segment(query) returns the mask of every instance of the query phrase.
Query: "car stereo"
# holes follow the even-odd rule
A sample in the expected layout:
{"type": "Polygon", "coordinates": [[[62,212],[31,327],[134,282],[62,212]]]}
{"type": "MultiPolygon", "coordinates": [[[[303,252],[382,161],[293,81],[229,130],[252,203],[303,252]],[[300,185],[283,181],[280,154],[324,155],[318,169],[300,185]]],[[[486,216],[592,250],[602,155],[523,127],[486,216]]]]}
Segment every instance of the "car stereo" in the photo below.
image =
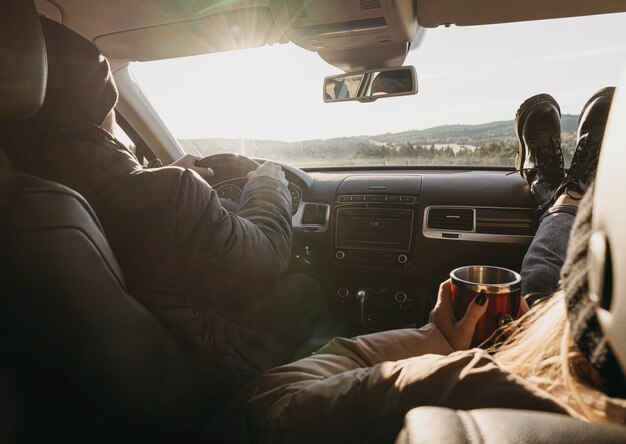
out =
{"type": "Polygon", "coordinates": [[[414,218],[414,211],[412,207],[415,203],[415,198],[411,196],[396,196],[364,195],[362,196],[338,196],[338,206],[336,213],[335,238],[335,256],[338,261],[346,264],[372,266],[386,265],[405,266],[408,262],[408,254],[411,248],[414,218]]]}

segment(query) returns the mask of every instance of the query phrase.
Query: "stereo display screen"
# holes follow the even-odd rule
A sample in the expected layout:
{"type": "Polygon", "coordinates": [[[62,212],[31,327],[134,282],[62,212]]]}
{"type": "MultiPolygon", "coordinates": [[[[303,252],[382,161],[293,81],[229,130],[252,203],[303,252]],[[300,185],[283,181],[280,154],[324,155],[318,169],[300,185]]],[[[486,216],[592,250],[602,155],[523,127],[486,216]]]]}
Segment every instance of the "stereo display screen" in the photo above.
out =
{"type": "Polygon", "coordinates": [[[343,249],[376,250],[384,251],[405,252],[410,251],[414,214],[413,210],[393,209],[353,209],[339,208],[337,212],[336,241],[336,248],[343,249]]]}

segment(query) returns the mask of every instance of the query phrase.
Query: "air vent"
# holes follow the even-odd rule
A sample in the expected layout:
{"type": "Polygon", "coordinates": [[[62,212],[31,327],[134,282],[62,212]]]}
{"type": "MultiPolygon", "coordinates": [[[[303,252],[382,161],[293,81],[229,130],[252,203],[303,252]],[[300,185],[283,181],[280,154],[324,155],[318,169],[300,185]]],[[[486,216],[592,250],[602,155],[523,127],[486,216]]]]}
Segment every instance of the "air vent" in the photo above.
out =
{"type": "Polygon", "coordinates": [[[482,208],[476,210],[476,233],[494,234],[517,235],[529,236],[533,234],[535,211],[531,209],[492,209],[482,208]]]}
{"type": "Polygon", "coordinates": [[[322,205],[307,203],[304,208],[303,212],[302,221],[302,225],[317,225],[322,226],[326,224],[327,211],[328,205],[322,205]]]}
{"type": "MultiPolygon", "coordinates": [[[[306,11],[304,7],[303,0],[285,0],[285,4],[289,18],[305,18],[308,16],[306,11]]],[[[363,0],[361,1],[367,1],[363,0]]]]}
{"type": "Polygon", "coordinates": [[[472,232],[474,228],[474,209],[438,208],[430,208],[428,215],[427,226],[429,229],[450,231],[461,231],[472,232]]]}
{"type": "Polygon", "coordinates": [[[366,10],[380,8],[381,6],[381,1],[379,0],[360,0],[360,6],[361,10],[366,10]]]}

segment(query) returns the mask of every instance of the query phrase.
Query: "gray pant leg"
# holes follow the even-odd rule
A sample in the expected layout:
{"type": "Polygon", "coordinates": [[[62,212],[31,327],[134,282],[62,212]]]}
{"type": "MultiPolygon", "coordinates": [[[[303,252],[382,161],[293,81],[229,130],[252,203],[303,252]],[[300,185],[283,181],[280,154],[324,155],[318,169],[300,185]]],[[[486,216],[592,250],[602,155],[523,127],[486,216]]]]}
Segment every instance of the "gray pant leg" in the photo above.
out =
{"type": "Polygon", "coordinates": [[[575,208],[568,206],[565,210],[555,209],[543,217],[533,240],[524,258],[521,269],[522,283],[522,296],[533,292],[552,293],[557,290],[561,268],[565,260],[569,238],[570,231],[575,218],[575,208]]]}

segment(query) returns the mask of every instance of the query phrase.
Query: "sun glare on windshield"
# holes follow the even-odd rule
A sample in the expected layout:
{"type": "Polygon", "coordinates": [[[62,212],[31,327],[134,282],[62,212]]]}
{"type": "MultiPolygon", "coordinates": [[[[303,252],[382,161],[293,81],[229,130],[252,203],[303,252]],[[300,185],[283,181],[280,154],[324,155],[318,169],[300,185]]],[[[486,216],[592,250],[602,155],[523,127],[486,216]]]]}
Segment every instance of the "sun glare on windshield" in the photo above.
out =
{"type": "Polygon", "coordinates": [[[133,63],[132,70],[141,88],[185,151],[203,156],[220,152],[237,152],[251,157],[276,159],[302,167],[331,166],[458,165],[513,165],[517,147],[512,120],[518,106],[529,96],[545,91],[559,100],[562,112],[563,146],[566,157],[572,155],[578,114],[586,99],[597,89],[617,83],[626,55],[626,14],[609,15],[500,25],[428,29],[421,45],[410,52],[404,64],[416,66],[419,89],[418,95],[384,99],[371,103],[348,102],[327,104],[323,102],[322,87],[324,77],[342,73],[314,53],[290,44],[152,62],[133,63]]]}

